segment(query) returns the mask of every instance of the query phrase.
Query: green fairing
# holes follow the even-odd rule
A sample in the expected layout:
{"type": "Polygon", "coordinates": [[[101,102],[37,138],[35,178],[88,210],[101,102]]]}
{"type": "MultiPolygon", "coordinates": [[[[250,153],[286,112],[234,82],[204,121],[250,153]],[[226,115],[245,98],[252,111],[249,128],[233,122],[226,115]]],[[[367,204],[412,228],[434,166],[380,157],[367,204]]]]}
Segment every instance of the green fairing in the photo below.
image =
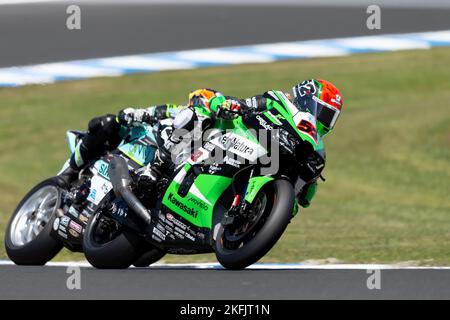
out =
{"type": "Polygon", "coordinates": [[[304,200],[302,204],[302,207],[306,208],[309,207],[312,201],[312,200],[316,193],[317,189],[317,183],[312,184],[308,185],[308,189],[304,198],[304,200]]]}
{"type": "MultiPolygon", "coordinates": [[[[291,126],[298,134],[303,141],[307,141],[308,142],[313,146],[314,150],[319,150],[321,149],[320,145],[322,144],[321,137],[317,136],[318,141],[317,142],[313,139],[307,134],[299,130],[296,126],[293,120],[294,115],[290,112],[288,107],[283,104],[277,103],[276,101],[270,100],[270,106],[275,109],[288,121],[291,126]]],[[[281,93],[277,91],[273,91],[280,101],[282,102],[283,100],[280,95],[281,93]]],[[[322,147],[323,149],[323,144],[322,147]]]]}
{"type": "Polygon", "coordinates": [[[295,200],[294,203],[293,211],[292,213],[292,217],[295,217],[298,213],[299,209],[299,205],[297,200],[295,200]]]}
{"type": "MultiPolygon", "coordinates": [[[[169,186],[164,196],[162,203],[175,213],[179,215],[191,223],[198,227],[211,228],[212,222],[213,211],[215,204],[226,188],[230,186],[232,179],[230,178],[216,175],[200,174],[195,180],[188,193],[185,197],[181,197],[178,193],[180,184],[174,181],[169,186]]],[[[186,173],[190,166],[186,164],[181,170],[186,173]]]]}
{"type": "Polygon", "coordinates": [[[274,178],[273,177],[265,176],[261,176],[257,177],[254,177],[249,180],[248,188],[246,192],[245,199],[247,202],[252,203],[255,197],[264,185],[265,185],[269,182],[274,180],[274,178]]]}
{"type": "MultiPolygon", "coordinates": [[[[166,191],[162,202],[168,209],[182,217],[197,227],[211,228],[214,206],[224,191],[231,185],[232,179],[227,177],[216,175],[201,174],[197,176],[187,195],[183,197],[178,194],[180,185],[177,181],[182,181],[192,165],[186,164],[171,183],[166,191]]],[[[285,119],[296,131],[302,139],[311,143],[314,147],[317,150],[323,147],[321,139],[316,143],[308,136],[297,129],[293,120],[293,116],[287,107],[278,103],[275,100],[267,99],[267,110],[273,109],[277,110],[280,115],[274,115],[277,119],[268,118],[273,122],[277,123],[281,120],[285,119]]],[[[223,130],[231,129],[234,134],[244,137],[258,144],[259,142],[255,135],[244,124],[242,117],[238,117],[232,120],[217,119],[214,123],[214,127],[223,130]]],[[[252,203],[260,190],[268,183],[275,179],[269,175],[250,178],[245,198],[248,203],[252,203]]],[[[212,112],[216,112],[218,108],[226,100],[224,96],[215,97],[210,100],[210,107],[212,112]]],[[[297,214],[298,204],[294,206],[293,215],[297,214]]],[[[203,108],[195,107],[197,111],[204,112],[203,108]]]]}
{"type": "Polygon", "coordinates": [[[260,143],[257,138],[257,134],[255,130],[250,130],[252,129],[247,128],[244,123],[242,117],[238,117],[232,121],[234,129],[233,130],[234,133],[243,137],[259,145],[260,143]],[[251,133],[253,131],[255,134],[251,133]]]}
{"type": "Polygon", "coordinates": [[[281,123],[279,119],[273,116],[270,112],[267,111],[263,113],[273,124],[277,125],[281,125],[281,123]]]}
{"type": "Polygon", "coordinates": [[[218,119],[215,122],[213,126],[218,129],[225,130],[230,130],[235,134],[245,138],[257,144],[260,144],[257,138],[256,137],[256,132],[253,130],[249,130],[251,129],[247,128],[243,121],[242,117],[238,117],[232,120],[218,119]],[[251,133],[253,131],[255,134],[251,133]]]}

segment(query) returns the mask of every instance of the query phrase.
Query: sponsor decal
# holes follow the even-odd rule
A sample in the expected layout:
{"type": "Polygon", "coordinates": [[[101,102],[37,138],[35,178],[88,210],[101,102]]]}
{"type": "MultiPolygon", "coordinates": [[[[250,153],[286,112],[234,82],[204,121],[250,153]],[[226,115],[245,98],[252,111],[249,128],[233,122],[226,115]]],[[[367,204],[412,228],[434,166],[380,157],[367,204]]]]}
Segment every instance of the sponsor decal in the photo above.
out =
{"type": "Polygon", "coordinates": [[[183,234],[186,232],[177,226],[175,226],[175,232],[180,232],[178,233],[183,234]]]}
{"type": "Polygon", "coordinates": [[[66,227],[67,227],[70,221],[70,218],[66,216],[64,216],[60,218],[60,225],[62,225],[66,227]]]}
{"type": "Polygon", "coordinates": [[[215,148],[214,144],[213,144],[210,142],[206,142],[203,146],[204,149],[210,152],[212,152],[215,148]]]}
{"type": "Polygon", "coordinates": [[[173,221],[174,219],[173,215],[171,213],[167,213],[166,216],[166,217],[169,221],[173,221]]]}
{"type": "Polygon", "coordinates": [[[264,119],[259,115],[257,115],[256,118],[259,122],[259,123],[264,129],[269,131],[273,130],[273,127],[264,119]]]}
{"type": "Polygon", "coordinates": [[[171,240],[175,240],[176,239],[174,235],[172,234],[170,234],[168,235],[171,240]]]}
{"type": "Polygon", "coordinates": [[[269,91],[266,93],[270,96],[271,96],[272,99],[276,101],[279,101],[279,99],[273,91],[269,91]]]}
{"type": "Polygon", "coordinates": [[[60,218],[56,218],[53,223],[53,228],[55,231],[58,230],[59,225],[60,221],[60,218]]]}
{"type": "Polygon", "coordinates": [[[146,146],[148,145],[137,144],[137,143],[131,146],[127,145],[121,147],[121,151],[125,152],[124,153],[142,163],[146,161],[152,154],[153,150],[149,147],[146,146]]]}
{"type": "Polygon", "coordinates": [[[79,215],[79,220],[83,223],[87,223],[89,219],[86,215],[82,214],[79,215]]]}
{"type": "Polygon", "coordinates": [[[191,156],[191,160],[194,162],[198,162],[197,161],[203,154],[204,153],[200,150],[196,150],[191,156]]]}
{"type": "Polygon", "coordinates": [[[89,195],[87,199],[91,202],[97,205],[100,203],[100,202],[104,197],[112,188],[112,184],[103,177],[100,175],[94,175],[91,180],[91,186],[89,195]]]}
{"type": "Polygon", "coordinates": [[[162,225],[158,223],[156,227],[162,232],[165,233],[166,230],[165,229],[162,225]]]}
{"type": "Polygon", "coordinates": [[[176,231],[174,233],[175,236],[181,239],[185,239],[184,238],[183,234],[180,233],[176,231]]]}
{"type": "Polygon", "coordinates": [[[169,201],[174,205],[187,214],[192,216],[192,217],[196,218],[198,214],[198,211],[194,209],[189,207],[178,200],[174,197],[173,193],[169,193],[168,198],[169,201]]]}
{"type": "Polygon", "coordinates": [[[177,226],[182,229],[185,230],[188,228],[187,225],[176,219],[174,219],[173,222],[175,226],[177,226]]]}
{"type": "Polygon", "coordinates": [[[153,230],[153,234],[160,238],[160,239],[165,240],[165,234],[162,232],[156,227],[154,227],[153,230]]]}
{"type": "Polygon", "coordinates": [[[331,101],[340,106],[341,106],[342,102],[342,97],[338,94],[336,94],[336,98],[331,99],[331,101]]]}
{"type": "Polygon", "coordinates": [[[67,233],[67,230],[65,226],[61,225],[59,225],[59,230],[64,231],[62,232],[67,233]]]}
{"type": "Polygon", "coordinates": [[[165,222],[166,226],[168,226],[173,227],[174,225],[172,221],[166,220],[165,222]]]}
{"type": "Polygon", "coordinates": [[[88,197],[88,199],[92,200],[92,202],[95,202],[97,191],[96,189],[92,189],[88,197]]]}
{"type": "Polygon", "coordinates": [[[282,122],[278,119],[284,119],[284,117],[280,114],[279,113],[275,115],[269,110],[264,113],[267,114],[273,118],[270,119],[274,121],[276,125],[282,125],[282,122]]]}
{"type": "Polygon", "coordinates": [[[208,210],[209,209],[208,204],[207,206],[204,202],[193,197],[191,197],[188,199],[188,203],[190,202],[202,209],[204,210],[208,210]]]}
{"type": "Polygon", "coordinates": [[[64,238],[65,239],[69,238],[66,236],[68,235],[63,232],[59,230],[58,233],[58,235],[64,238]]]}
{"type": "Polygon", "coordinates": [[[306,80],[301,83],[301,84],[296,86],[296,94],[300,96],[301,97],[305,96],[307,94],[316,94],[316,88],[315,84],[313,80],[306,80]]]}
{"type": "Polygon", "coordinates": [[[78,233],[81,233],[82,231],[82,226],[72,220],[71,222],[70,220],[69,227],[74,230],[78,233]]]}
{"type": "Polygon", "coordinates": [[[257,108],[258,107],[258,103],[256,97],[251,97],[253,98],[249,98],[245,99],[245,104],[246,102],[247,106],[254,108],[257,108]]]}
{"type": "Polygon", "coordinates": [[[216,164],[214,164],[210,166],[208,172],[210,174],[215,174],[216,172],[221,170],[221,167],[216,164]]]}
{"type": "Polygon", "coordinates": [[[126,218],[127,216],[128,211],[128,207],[123,203],[120,204],[122,205],[118,205],[117,202],[112,202],[111,205],[111,210],[112,214],[119,216],[121,218],[126,218]]]}
{"type": "Polygon", "coordinates": [[[225,135],[220,138],[220,142],[225,149],[230,149],[235,150],[244,154],[246,154],[250,155],[254,153],[254,148],[251,147],[246,144],[246,142],[237,136],[233,135],[225,135]]]}
{"type": "Polygon", "coordinates": [[[105,182],[101,187],[103,193],[106,194],[111,190],[111,186],[110,188],[111,184],[109,182],[105,182]]]}
{"type": "Polygon", "coordinates": [[[190,240],[195,242],[195,238],[187,232],[185,232],[185,237],[190,240]]]}
{"type": "Polygon", "coordinates": [[[255,161],[258,157],[267,152],[261,145],[246,138],[231,132],[226,133],[226,134],[211,140],[215,145],[226,151],[237,155],[243,158],[251,161],[255,161]]]}
{"type": "Polygon", "coordinates": [[[69,214],[76,218],[78,218],[79,214],[79,212],[72,206],[71,206],[68,211],[69,214]]]}
{"type": "Polygon", "coordinates": [[[161,242],[163,241],[154,234],[152,234],[152,239],[156,240],[157,242],[161,242]]]}
{"type": "MultiPolygon", "coordinates": [[[[109,164],[102,160],[98,162],[99,164],[97,170],[98,174],[104,177],[104,178],[109,179],[108,172],[109,164]]],[[[97,163],[96,164],[97,166],[97,163]]]]}
{"type": "Polygon", "coordinates": [[[230,157],[228,156],[229,155],[225,156],[223,160],[224,160],[224,164],[225,163],[232,166],[239,168],[241,164],[241,162],[235,159],[230,157]]]}
{"type": "Polygon", "coordinates": [[[75,231],[76,230],[70,229],[69,228],[69,232],[73,237],[77,238],[81,235],[75,231]]]}

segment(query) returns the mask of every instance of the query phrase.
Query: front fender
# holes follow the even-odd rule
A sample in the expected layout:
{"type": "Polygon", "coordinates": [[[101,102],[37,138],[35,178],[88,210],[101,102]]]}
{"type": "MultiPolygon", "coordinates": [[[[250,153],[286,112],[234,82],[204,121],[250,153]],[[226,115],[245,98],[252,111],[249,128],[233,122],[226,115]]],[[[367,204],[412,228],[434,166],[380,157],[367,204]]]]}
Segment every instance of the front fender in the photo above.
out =
{"type": "Polygon", "coordinates": [[[249,181],[248,187],[246,192],[245,199],[248,203],[252,203],[255,197],[261,189],[264,186],[268,183],[274,180],[274,178],[269,176],[260,176],[258,177],[252,177],[249,181]]]}

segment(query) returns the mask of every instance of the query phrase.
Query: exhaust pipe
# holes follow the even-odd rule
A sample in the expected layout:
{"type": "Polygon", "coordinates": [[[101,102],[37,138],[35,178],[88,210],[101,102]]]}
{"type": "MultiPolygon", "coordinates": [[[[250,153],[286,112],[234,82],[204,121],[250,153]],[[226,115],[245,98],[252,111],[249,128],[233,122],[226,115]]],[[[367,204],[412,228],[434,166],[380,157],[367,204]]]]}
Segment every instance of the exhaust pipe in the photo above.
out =
{"type": "Polygon", "coordinates": [[[117,196],[122,198],[127,204],[145,224],[146,226],[150,225],[151,217],[149,212],[140,201],[133,193],[130,186],[132,181],[128,170],[128,166],[125,160],[121,157],[113,156],[113,158],[110,162],[108,172],[113,188],[114,192],[117,196]]]}

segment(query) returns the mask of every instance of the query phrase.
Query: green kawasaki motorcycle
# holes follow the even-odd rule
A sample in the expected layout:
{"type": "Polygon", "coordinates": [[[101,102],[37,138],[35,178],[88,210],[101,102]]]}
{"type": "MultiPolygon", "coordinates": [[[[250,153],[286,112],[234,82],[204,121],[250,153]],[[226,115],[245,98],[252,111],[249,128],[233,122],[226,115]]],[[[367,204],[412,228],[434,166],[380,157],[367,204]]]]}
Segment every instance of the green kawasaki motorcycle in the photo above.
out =
{"type": "MultiPolygon", "coordinates": [[[[282,92],[272,91],[275,101],[263,112],[240,113],[234,120],[217,120],[201,147],[197,149],[171,172],[159,180],[155,189],[150,192],[139,188],[136,182],[141,165],[131,153],[118,150],[103,157],[99,166],[102,182],[97,182],[90,192],[99,193],[95,188],[101,188],[102,200],[92,209],[83,237],[83,250],[88,261],[97,268],[127,268],[151,248],[160,253],[189,254],[214,252],[219,262],[227,269],[242,269],[258,261],[275,245],[298,210],[296,196],[300,193],[305,182],[319,176],[324,166],[325,158],[323,143],[315,129],[315,101],[311,99],[305,110],[299,110],[282,92]]],[[[140,140],[158,140],[143,131],[143,136],[134,138],[140,140]]],[[[150,142],[149,148],[155,148],[150,142]]],[[[144,155],[146,150],[139,150],[144,155]]]]}

